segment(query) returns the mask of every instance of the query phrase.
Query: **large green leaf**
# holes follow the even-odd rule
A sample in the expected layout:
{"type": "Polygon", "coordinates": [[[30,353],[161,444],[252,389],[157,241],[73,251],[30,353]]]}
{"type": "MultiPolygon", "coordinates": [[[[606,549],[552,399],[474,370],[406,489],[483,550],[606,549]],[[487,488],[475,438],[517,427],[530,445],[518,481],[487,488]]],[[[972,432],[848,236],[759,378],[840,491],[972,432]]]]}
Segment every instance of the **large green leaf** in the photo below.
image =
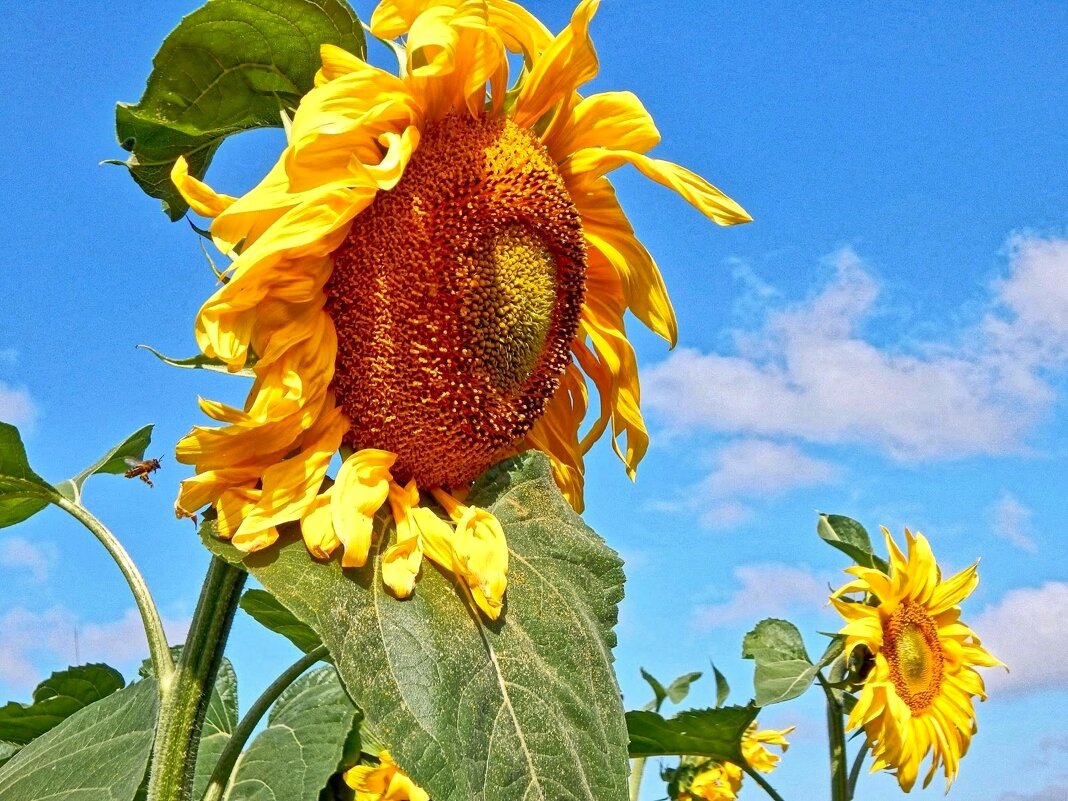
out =
{"type": "Polygon", "coordinates": [[[335,44],[362,57],[366,53],[362,28],[351,7],[343,0],[211,0],[188,16],[168,35],[154,59],[144,94],[137,104],[118,104],[116,111],[117,141],[133,155],[124,163],[144,192],[163,201],[164,209],[173,221],[182,217],[188,207],[170,181],[170,170],[179,156],[186,156],[191,174],[202,178],[220,142],[227,136],[251,129],[281,125],[281,110],[295,108],[301,96],[312,88],[314,75],[321,65],[319,45],[335,44]]]}
{"type": "Polygon", "coordinates": [[[0,769],[0,798],[5,801],[132,801],[145,773],[152,745],[156,711],[157,693],[154,680],[145,680],[132,685],[82,709],[48,732],[35,739],[0,769]]]}
{"type": "Polygon", "coordinates": [[[888,573],[888,566],[885,560],[875,554],[872,547],[869,535],[865,528],[857,521],[845,516],[820,513],[817,525],[817,533],[822,539],[854,560],[857,564],[867,567],[872,567],[888,573]]]}
{"type": "Polygon", "coordinates": [[[657,713],[645,710],[627,712],[626,719],[630,737],[629,754],[635,758],[670,755],[691,755],[744,764],[741,748],[741,738],[749,724],[755,719],[759,710],[753,704],[745,707],[734,706],[685,711],[667,720],[657,713]]]}
{"type": "Polygon", "coordinates": [[[202,795],[221,754],[229,741],[238,721],[238,707],[237,676],[230,661],[224,657],[218,672],[206,712],[197,753],[193,790],[193,799],[199,799],[202,795]]]}
{"type": "Polygon", "coordinates": [[[842,639],[835,636],[819,660],[813,663],[809,657],[799,630],[789,621],[768,618],[762,621],[743,638],[742,658],[753,659],[756,663],[754,674],[755,703],[760,707],[789,700],[803,694],[816,679],[818,671],[835,660],[842,652],[842,639]]]}
{"type": "Polygon", "coordinates": [[[130,458],[139,460],[144,458],[145,451],[150,442],[153,426],[149,424],[139,429],[109,451],[97,461],[80,472],[75,476],[56,485],[56,489],[67,498],[75,502],[79,502],[83,485],[90,476],[97,474],[123,474],[130,468],[125,459],[130,458]]]}
{"type": "Polygon", "coordinates": [[[54,488],[31,469],[18,429],[9,423],[0,422],[0,527],[10,526],[28,519],[46,506],[54,488]]]}
{"type": "Polygon", "coordinates": [[[0,740],[17,745],[24,745],[53,728],[82,708],[100,700],[123,688],[125,683],[119,671],[104,664],[88,664],[53,673],[34,690],[32,703],[27,705],[11,702],[0,708],[0,740]]]}
{"type": "Polygon", "coordinates": [[[315,631],[299,620],[271,594],[265,591],[252,589],[245,592],[240,601],[241,608],[263,626],[286,637],[298,648],[306,653],[311,651],[323,643],[315,631]]]}
{"type": "Polygon", "coordinates": [[[242,756],[234,779],[227,797],[227,801],[314,801],[338,768],[358,711],[344,690],[333,667],[327,666],[308,673],[284,691],[270,712],[267,728],[259,734],[242,756]]]}
{"type": "Polygon", "coordinates": [[[383,589],[379,569],[380,535],[366,569],[343,572],[338,561],[315,563],[297,538],[248,557],[208,534],[206,541],[213,552],[245,566],[289,610],[318,633],[330,651],[346,687],[403,768],[438,801],[529,801],[614,800],[627,798],[627,736],[618,686],[612,668],[613,629],[623,586],[622,560],[570,510],[553,482],[545,456],[529,452],[500,464],[474,485],[469,500],[494,512],[506,532],[511,553],[507,608],[501,620],[491,624],[470,608],[451,579],[426,562],[414,597],[400,602],[383,589]]]}

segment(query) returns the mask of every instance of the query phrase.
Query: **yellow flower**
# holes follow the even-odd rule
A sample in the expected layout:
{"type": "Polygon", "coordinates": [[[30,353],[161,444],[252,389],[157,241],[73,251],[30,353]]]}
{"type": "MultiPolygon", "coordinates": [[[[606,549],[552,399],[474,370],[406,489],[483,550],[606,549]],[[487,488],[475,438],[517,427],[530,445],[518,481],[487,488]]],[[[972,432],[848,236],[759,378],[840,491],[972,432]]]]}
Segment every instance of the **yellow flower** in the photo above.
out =
{"type": "Polygon", "coordinates": [[[845,571],[857,577],[832,595],[832,602],[848,623],[840,633],[846,637],[846,654],[863,645],[874,659],[846,725],[849,731],[863,726],[874,758],[872,770],[894,770],[900,786],[906,793],[914,786],[922,761],[931,754],[930,766],[922,784],[926,787],[942,764],[948,789],[977,729],[972,698],[986,699],[984,684],[975,667],[1003,665],[983,648],[976,634],[959,620],[959,605],[978,585],[977,564],[944,581],[925,536],[906,531],[907,557],[898,547],[884,527],[890,558],[889,576],[876,568],[854,567],[845,571]],[[846,599],[849,594],[862,594],[864,598],[846,599]]]}
{"type": "Polygon", "coordinates": [[[233,258],[224,283],[202,306],[195,324],[202,353],[256,375],[244,409],[204,400],[201,408],[222,427],[196,427],[178,445],[178,459],[197,468],[176,502],[179,515],[213,503],[224,535],[245,552],[270,546],[281,523],[299,521],[310,552],[321,559],[341,547],[343,566],[360,567],[368,557],[375,513],[385,502],[408,517],[382,573],[397,595],[411,593],[423,555],[459,575],[484,613],[499,614],[506,581],[507,550],[500,527],[484,510],[460,508],[447,501],[499,459],[533,447],[549,455],[555,479],[573,507],[582,510],[583,454],[610,428],[612,445],[632,476],[649,443],[641,413],[635,356],[623,326],[626,310],[674,345],[677,322],[656,264],[636,237],[605,174],[627,163],[680,195],[718,224],[748,222],[744,210],[708,182],[680,166],[645,155],[660,139],[652,120],[636,96],[622,91],[581,96],[578,91],[599,69],[588,29],[599,0],[582,0],[567,27],[557,37],[512,0],[382,0],[371,18],[371,32],[384,39],[404,36],[402,74],[395,76],[331,45],[321,48],[323,67],[290,121],[288,146],[260,184],[239,199],[216,193],[177,163],[171,177],[196,212],[214,218],[210,231],[217,246],[233,258]],[[420,492],[433,493],[447,518],[417,512],[420,492]],[[584,432],[590,380],[600,393],[599,415],[584,432]],[[328,464],[340,447],[346,456],[333,485],[323,491],[328,464]],[[524,68],[509,88],[509,53],[521,54],[524,68]]]}
{"type": "Polygon", "coordinates": [[[358,765],[347,770],[343,775],[346,784],[356,791],[356,801],[429,801],[429,795],[398,768],[386,750],[379,753],[380,764],[376,766],[358,765]]]}
{"type": "MultiPolygon", "coordinates": [[[[708,762],[696,775],[688,788],[679,795],[679,801],[734,801],[742,784],[743,776],[742,768],[731,762],[708,762]]],[[[757,731],[755,720],[743,735],[741,743],[742,754],[753,769],[766,773],[774,771],[781,757],[771,752],[765,745],[779,746],[784,753],[789,747],[786,737],[795,727],[779,730],[769,730],[757,731]]]]}

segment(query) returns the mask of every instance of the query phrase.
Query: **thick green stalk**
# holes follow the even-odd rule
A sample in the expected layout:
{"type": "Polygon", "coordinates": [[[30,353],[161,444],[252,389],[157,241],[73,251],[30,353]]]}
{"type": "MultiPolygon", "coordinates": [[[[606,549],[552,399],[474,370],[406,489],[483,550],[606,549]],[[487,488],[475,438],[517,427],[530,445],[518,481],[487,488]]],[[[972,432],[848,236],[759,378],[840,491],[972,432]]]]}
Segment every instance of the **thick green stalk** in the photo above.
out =
{"type": "Polygon", "coordinates": [[[173,679],[174,667],[160,617],[145,580],[130,556],[110,530],[84,507],[71,501],[59,494],[49,495],[49,500],[67,512],[84,525],[97,538],[113,558],[127,582],[137,605],[147,637],[150,657],[159,686],[162,699],[173,679]]]}
{"type": "Polygon", "coordinates": [[[191,801],[193,776],[202,725],[246,575],[244,571],[214,556],[206,576],[191,627],[169,690],[164,696],[157,724],[148,792],[148,801],[191,801]]]}
{"type": "Polygon", "coordinates": [[[311,666],[328,655],[328,650],[323,644],[303,656],[281,674],[259,697],[238,724],[220,755],[201,801],[218,801],[223,798],[236,762],[253,731],[266,712],[283,691],[311,666]]]}
{"type": "Polygon", "coordinates": [[[827,702],[827,716],[830,762],[832,801],[850,801],[847,772],[847,755],[846,750],[843,711],[841,705],[835,697],[834,692],[822,674],[818,672],[817,677],[825,693],[827,702]]]}
{"type": "Polygon", "coordinates": [[[862,744],[857,753],[852,767],[849,774],[848,785],[848,799],[850,801],[855,797],[856,787],[864,760],[869,750],[869,743],[865,740],[862,744]]]}
{"type": "Polygon", "coordinates": [[[630,801],[638,801],[646,760],[643,756],[631,760],[631,771],[629,779],[629,797],[630,801]]]}

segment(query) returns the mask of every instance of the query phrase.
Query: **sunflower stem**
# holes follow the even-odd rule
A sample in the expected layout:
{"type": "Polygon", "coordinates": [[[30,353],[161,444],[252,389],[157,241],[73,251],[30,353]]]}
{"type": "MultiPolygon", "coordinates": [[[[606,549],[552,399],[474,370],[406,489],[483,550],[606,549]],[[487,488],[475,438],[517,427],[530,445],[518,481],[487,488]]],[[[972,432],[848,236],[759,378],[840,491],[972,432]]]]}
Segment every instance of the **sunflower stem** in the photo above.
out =
{"type": "Polygon", "coordinates": [[[748,775],[775,801],[785,801],[777,792],[757,771],[747,764],[742,764],[742,769],[748,775]]]}
{"type": "Polygon", "coordinates": [[[282,673],[275,680],[256,700],[238,724],[219,757],[201,801],[218,801],[223,798],[230,782],[233,769],[247,741],[263,716],[282,693],[289,686],[312,665],[328,656],[328,651],[325,645],[320,645],[300,658],[282,673]]]}
{"type": "Polygon", "coordinates": [[[849,801],[850,795],[846,768],[847,756],[844,726],[844,715],[842,706],[834,694],[833,690],[820,670],[816,675],[827,698],[827,720],[829,745],[832,801],[849,801]]]}
{"type": "Polygon", "coordinates": [[[864,760],[869,750],[869,745],[866,739],[861,745],[856,756],[849,774],[848,783],[848,797],[849,801],[854,797],[857,783],[864,760]]]}
{"type": "Polygon", "coordinates": [[[146,583],[133,560],[115,536],[106,526],[84,507],[56,493],[48,499],[79,521],[93,534],[113,558],[126,580],[135,600],[147,638],[150,658],[158,683],[161,700],[172,682],[175,669],[159,613],[146,583]]]}
{"type": "Polygon", "coordinates": [[[246,577],[245,571],[214,556],[205,578],[190,630],[169,689],[164,694],[157,723],[148,790],[148,801],[191,801],[193,777],[202,726],[229,632],[246,577]]]}
{"type": "Polygon", "coordinates": [[[629,801],[638,801],[646,760],[643,756],[631,760],[631,770],[629,780],[629,801]]]}

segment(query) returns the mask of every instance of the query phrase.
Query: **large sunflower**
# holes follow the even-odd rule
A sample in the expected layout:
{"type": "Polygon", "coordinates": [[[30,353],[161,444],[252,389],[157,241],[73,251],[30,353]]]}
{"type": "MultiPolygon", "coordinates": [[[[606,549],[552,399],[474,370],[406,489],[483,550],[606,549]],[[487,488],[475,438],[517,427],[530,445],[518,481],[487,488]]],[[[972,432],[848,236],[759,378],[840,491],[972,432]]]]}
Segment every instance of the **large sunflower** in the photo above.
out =
{"type": "Polygon", "coordinates": [[[976,564],[943,581],[927,539],[906,529],[907,557],[884,529],[890,557],[889,575],[873,568],[855,567],[846,570],[857,577],[834,593],[831,600],[848,623],[842,630],[847,655],[862,645],[874,659],[846,725],[849,731],[863,726],[874,757],[872,770],[893,770],[902,789],[907,792],[914,786],[922,761],[930,754],[930,766],[922,784],[928,785],[941,764],[949,787],[977,729],[972,697],[986,698],[984,684],[975,667],[1003,665],[983,648],[976,634],[959,620],[959,604],[979,584],[976,564]],[[861,597],[848,599],[843,596],[855,594],[861,597]]]}
{"type": "Polygon", "coordinates": [[[649,442],[640,412],[635,358],[623,325],[626,310],[674,345],[676,321],[660,273],[621,209],[606,173],[627,163],[677,193],[718,224],[735,224],[751,218],[711,184],[679,166],[644,155],[660,138],[650,116],[632,93],[578,94],[599,68],[588,30],[599,0],[581,1],[567,27],[555,37],[525,9],[509,0],[382,0],[369,25],[380,39],[404,37],[398,77],[333,46],[322,47],[322,69],[290,121],[287,146],[269,175],[241,199],[215,193],[178,163],[171,176],[196,213],[211,217],[215,245],[233,258],[223,286],[201,307],[195,326],[200,350],[237,370],[250,366],[256,378],[243,410],[204,400],[200,406],[223,427],[196,427],[178,445],[178,459],[196,467],[196,475],[183,483],[177,506],[181,515],[213,503],[220,533],[248,552],[273,544],[280,524],[299,521],[310,552],[322,558],[343,547],[343,566],[361,566],[367,559],[374,513],[388,500],[398,524],[398,542],[385,552],[384,578],[399,596],[411,593],[423,554],[464,578],[480,607],[494,618],[500,610],[508,559],[502,532],[491,515],[460,503],[465,487],[494,462],[532,447],[549,455],[555,479],[573,507],[582,508],[583,455],[610,426],[613,446],[632,476],[649,442]],[[590,379],[600,393],[599,415],[583,433],[590,379]],[[344,459],[333,484],[323,492],[328,465],[339,448],[344,459]],[[449,520],[419,506],[420,492],[434,495],[449,520]],[[509,52],[523,56],[521,74],[509,87],[509,52]]]}

